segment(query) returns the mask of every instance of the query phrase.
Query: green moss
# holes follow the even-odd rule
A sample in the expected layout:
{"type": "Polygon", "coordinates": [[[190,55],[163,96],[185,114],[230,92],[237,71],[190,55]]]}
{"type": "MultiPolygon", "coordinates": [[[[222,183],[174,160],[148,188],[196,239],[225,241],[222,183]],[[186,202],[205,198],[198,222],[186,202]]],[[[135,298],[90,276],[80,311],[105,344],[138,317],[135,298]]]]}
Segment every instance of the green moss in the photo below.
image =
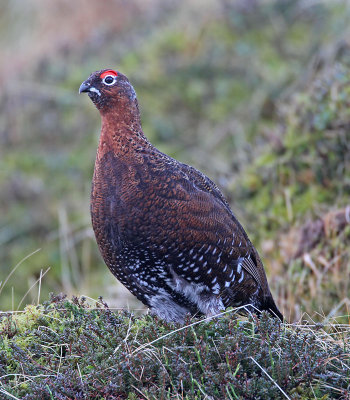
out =
{"type": "MultiPolygon", "coordinates": [[[[35,308],[27,308],[18,321],[27,321],[28,330],[18,329],[14,334],[3,332],[0,341],[0,373],[3,377],[1,387],[16,396],[20,395],[28,399],[45,399],[75,396],[79,393],[91,398],[108,398],[132,399],[141,393],[148,398],[168,398],[177,394],[187,399],[203,398],[203,393],[216,399],[221,399],[228,395],[240,398],[284,398],[274,382],[295,399],[301,399],[313,392],[319,398],[345,393],[348,388],[348,340],[339,326],[317,327],[302,325],[297,327],[281,325],[264,314],[261,319],[237,320],[234,310],[219,318],[209,321],[189,320],[190,325],[179,330],[150,316],[137,318],[125,312],[112,312],[105,303],[103,308],[91,308],[84,299],[75,299],[71,302],[58,298],[35,308]],[[336,341],[337,337],[342,338],[342,346],[336,341]],[[323,345],[318,346],[322,337],[323,345]]],[[[1,327],[7,320],[8,316],[1,316],[1,327]]]]}

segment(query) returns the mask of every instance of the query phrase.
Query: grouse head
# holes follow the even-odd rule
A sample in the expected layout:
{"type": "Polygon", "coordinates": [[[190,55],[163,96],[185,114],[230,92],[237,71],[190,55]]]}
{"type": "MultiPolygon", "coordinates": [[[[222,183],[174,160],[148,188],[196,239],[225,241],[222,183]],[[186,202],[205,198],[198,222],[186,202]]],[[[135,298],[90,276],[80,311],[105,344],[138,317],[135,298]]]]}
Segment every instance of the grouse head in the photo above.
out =
{"type": "Polygon", "coordinates": [[[128,103],[136,103],[136,94],[134,89],[126,76],[121,73],[111,69],[105,69],[103,70],[97,71],[91,74],[89,78],[82,83],[79,89],[79,93],[87,92],[90,98],[101,113],[103,113],[111,109],[116,109],[120,106],[124,106],[128,103]]]}

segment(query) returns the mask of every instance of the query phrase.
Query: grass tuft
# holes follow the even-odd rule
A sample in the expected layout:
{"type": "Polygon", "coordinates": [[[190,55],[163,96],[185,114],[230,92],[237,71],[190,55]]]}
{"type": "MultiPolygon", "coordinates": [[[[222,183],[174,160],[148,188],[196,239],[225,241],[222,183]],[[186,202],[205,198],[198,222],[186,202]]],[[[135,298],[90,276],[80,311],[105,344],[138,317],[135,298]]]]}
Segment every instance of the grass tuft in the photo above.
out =
{"type": "Polygon", "coordinates": [[[56,296],[41,305],[28,307],[22,312],[4,313],[0,315],[0,390],[16,398],[31,399],[64,399],[68,398],[125,399],[143,398],[152,399],[263,399],[348,398],[350,391],[350,325],[330,321],[315,324],[301,321],[297,324],[282,324],[264,313],[259,320],[254,315],[243,319],[236,316],[239,310],[231,309],[219,316],[200,320],[192,319],[182,328],[163,322],[150,315],[136,317],[128,312],[110,309],[103,299],[92,302],[83,297],[68,300],[63,296],[56,296]]]}

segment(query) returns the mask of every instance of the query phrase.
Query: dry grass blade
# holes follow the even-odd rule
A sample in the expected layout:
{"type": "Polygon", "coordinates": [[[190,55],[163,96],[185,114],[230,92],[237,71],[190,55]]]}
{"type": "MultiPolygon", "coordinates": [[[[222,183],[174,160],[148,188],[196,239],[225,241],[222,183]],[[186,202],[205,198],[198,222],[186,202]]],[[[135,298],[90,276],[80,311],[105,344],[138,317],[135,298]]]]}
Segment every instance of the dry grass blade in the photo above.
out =
{"type": "MultiPolygon", "coordinates": [[[[157,342],[163,339],[176,333],[202,323],[206,321],[209,321],[215,318],[231,313],[235,313],[242,309],[246,309],[247,305],[239,307],[238,307],[218,314],[205,318],[201,320],[174,330],[148,343],[146,343],[140,346],[131,353],[133,354],[137,353],[147,347],[152,345],[157,342]]],[[[255,306],[250,305],[253,307],[255,306]]]]}
{"type": "Polygon", "coordinates": [[[7,282],[12,275],[21,264],[29,258],[41,250],[41,248],[39,248],[37,249],[22,259],[11,271],[5,280],[0,286],[0,295],[2,291],[7,282]]]}
{"type": "Polygon", "coordinates": [[[7,396],[13,399],[20,400],[19,398],[11,394],[5,390],[0,388],[0,393],[2,393],[7,396]]]}
{"type": "Polygon", "coordinates": [[[41,303],[40,302],[41,286],[43,274],[43,270],[42,269],[40,270],[39,283],[38,291],[37,304],[41,303]]]}
{"type": "Polygon", "coordinates": [[[292,400],[291,399],[283,390],[277,383],[267,372],[251,355],[250,358],[262,371],[281,392],[288,400],[292,400]]]}
{"type": "Polygon", "coordinates": [[[134,389],[147,400],[152,400],[147,396],[138,388],[134,385],[132,385],[133,389],[134,389]]]}
{"type": "Polygon", "coordinates": [[[42,274],[40,274],[40,276],[27,291],[22,298],[17,308],[17,310],[19,309],[23,302],[25,298],[35,285],[39,282],[41,282],[41,280],[46,274],[50,269],[50,267],[46,269],[46,271],[42,274]]]}

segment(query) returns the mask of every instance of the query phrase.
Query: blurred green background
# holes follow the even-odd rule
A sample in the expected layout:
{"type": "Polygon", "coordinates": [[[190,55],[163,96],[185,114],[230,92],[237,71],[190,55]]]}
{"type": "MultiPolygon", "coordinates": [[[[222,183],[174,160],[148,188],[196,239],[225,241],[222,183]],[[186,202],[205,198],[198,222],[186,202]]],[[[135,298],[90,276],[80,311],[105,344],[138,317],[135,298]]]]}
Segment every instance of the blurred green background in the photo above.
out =
{"type": "Polygon", "coordinates": [[[118,69],[128,76],[138,94],[144,131],[153,144],[172,156],[203,171],[219,185],[263,257],[273,293],[288,319],[295,320],[307,312],[314,318],[345,314],[350,308],[349,226],[350,162],[350,112],[349,108],[350,56],[350,4],[346,1],[297,0],[190,0],[74,1],[15,0],[0,3],[0,288],[0,310],[21,308],[28,303],[46,300],[50,292],[96,297],[102,295],[111,306],[139,308],[140,304],[113,278],[100,257],[91,227],[89,211],[90,186],[100,126],[99,114],[87,97],[78,95],[79,84],[93,71],[104,68],[118,69]]]}

